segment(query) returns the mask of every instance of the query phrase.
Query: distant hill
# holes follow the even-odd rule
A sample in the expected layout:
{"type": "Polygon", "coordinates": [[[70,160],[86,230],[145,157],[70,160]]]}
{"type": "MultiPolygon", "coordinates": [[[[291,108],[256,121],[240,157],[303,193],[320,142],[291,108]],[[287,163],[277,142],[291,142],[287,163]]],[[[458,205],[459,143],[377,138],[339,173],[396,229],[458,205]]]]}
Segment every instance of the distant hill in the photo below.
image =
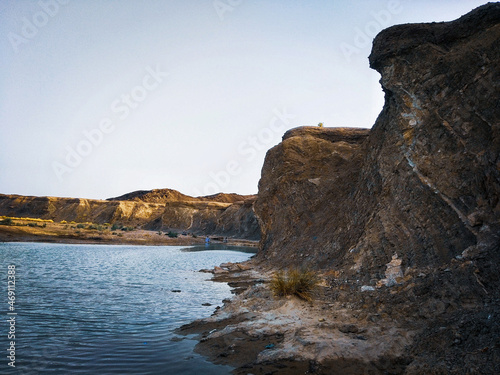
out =
{"type": "Polygon", "coordinates": [[[253,210],[253,204],[257,198],[254,194],[246,196],[235,194],[227,194],[221,193],[205,197],[192,197],[171,189],[156,189],[149,191],[137,191],[125,194],[119,197],[102,200],[75,198],[39,197],[0,194],[0,216],[23,217],[49,219],[59,222],[64,220],[68,221],[117,224],[152,230],[163,230],[186,231],[201,235],[217,235],[245,239],[258,240],[260,236],[260,229],[253,210]]]}
{"type": "Polygon", "coordinates": [[[140,190],[125,194],[118,197],[106,199],[109,201],[138,201],[150,203],[162,203],[173,202],[188,201],[192,202],[195,201],[229,203],[242,202],[248,199],[256,199],[256,195],[241,195],[233,193],[220,193],[212,195],[199,197],[194,197],[183,194],[176,190],[172,189],[168,189],[140,190]]]}

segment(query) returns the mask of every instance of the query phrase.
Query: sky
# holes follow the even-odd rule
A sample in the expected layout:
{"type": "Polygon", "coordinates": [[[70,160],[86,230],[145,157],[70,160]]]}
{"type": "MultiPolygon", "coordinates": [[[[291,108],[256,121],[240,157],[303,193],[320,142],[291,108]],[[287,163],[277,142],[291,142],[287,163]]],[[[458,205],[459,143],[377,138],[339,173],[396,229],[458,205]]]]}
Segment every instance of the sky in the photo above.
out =
{"type": "Polygon", "coordinates": [[[368,58],[373,38],[380,30],[396,24],[453,20],[487,2],[470,0],[359,0],[141,0],[1,0],[0,5],[0,193],[11,194],[104,199],[137,190],[172,188],[194,197],[219,192],[255,194],[266,151],[279,143],[285,131],[298,126],[323,124],[329,127],[372,127],[384,104],[379,74],[369,68],[368,58]]]}

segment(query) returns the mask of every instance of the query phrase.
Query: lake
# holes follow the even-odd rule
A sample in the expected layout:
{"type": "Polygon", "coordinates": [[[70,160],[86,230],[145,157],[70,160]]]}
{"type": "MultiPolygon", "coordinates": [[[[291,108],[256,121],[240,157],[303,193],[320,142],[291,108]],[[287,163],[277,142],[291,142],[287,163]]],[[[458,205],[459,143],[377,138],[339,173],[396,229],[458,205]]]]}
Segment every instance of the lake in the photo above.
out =
{"type": "Polygon", "coordinates": [[[0,243],[0,267],[1,271],[0,304],[1,321],[0,346],[4,354],[0,356],[0,374],[229,374],[232,368],[225,366],[216,366],[192,351],[196,343],[194,339],[177,336],[173,331],[182,325],[196,319],[210,316],[222,300],[231,296],[228,284],[209,281],[211,275],[198,272],[202,268],[211,268],[224,262],[239,262],[249,259],[251,253],[233,250],[218,250],[216,244],[204,251],[183,251],[185,247],[175,246],[142,247],[138,246],[44,244],[38,243],[0,243]],[[15,264],[15,304],[8,305],[8,270],[13,268],[15,264]],[[15,368],[9,367],[9,333],[15,333],[15,368]],[[11,305],[15,309],[9,313],[11,305]]]}

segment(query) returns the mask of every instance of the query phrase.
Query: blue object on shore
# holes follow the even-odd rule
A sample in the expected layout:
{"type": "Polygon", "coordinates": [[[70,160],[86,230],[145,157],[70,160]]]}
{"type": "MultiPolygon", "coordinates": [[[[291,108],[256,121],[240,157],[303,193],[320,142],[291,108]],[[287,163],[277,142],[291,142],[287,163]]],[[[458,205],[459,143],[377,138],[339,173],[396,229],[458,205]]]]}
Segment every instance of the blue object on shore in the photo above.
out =
{"type": "Polygon", "coordinates": [[[274,348],[275,345],[273,344],[269,344],[267,345],[266,345],[265,349],[270,349],[274,348]]]}

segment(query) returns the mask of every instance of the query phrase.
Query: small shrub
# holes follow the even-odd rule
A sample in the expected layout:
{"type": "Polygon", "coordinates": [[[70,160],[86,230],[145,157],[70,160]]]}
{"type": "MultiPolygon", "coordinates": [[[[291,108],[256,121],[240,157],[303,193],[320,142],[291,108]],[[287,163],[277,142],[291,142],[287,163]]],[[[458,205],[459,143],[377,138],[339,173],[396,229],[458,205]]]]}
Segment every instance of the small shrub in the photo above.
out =
{"type": "Polygon", "coordinates": [[[178,237],[178,233],[170,231],[167,233],[168,237],[172,238],[176,238],[178,237]]]}
{"type": "Polygon", "coordinates": [[[7,217],[7,218],[4,219],[0,221],[0,225],[9,225],[7,226],[13,225],[13,223],[12,219],[7,217]]]}
{"type": "Polygon", "coordinates": [[[98,228],[98,226],[94,224],[92,224],[88,226],[88,229],[93,230],[97,230],[98,228]]]}
{"type": "Polygon", "coordinates": [[[272,292],[277,296],[283,296],[294,295],[307,301],[312,301],[312,293],[319,281],[319,278],[314,271],[292,269],[287,272],[279,271],[274,274],[270,286],[272,292]]]}
{"type": "Polygon", "coordinates": [[[193,239],[194,238],[197,238],[197,235],[196,234],[192,234],[193,239]]]}
{"type": "Polygon", "coordinates": [[[112,225],[111,230],[114,231],[118,229],[120,229],[123,227],[120,225],[115,223],[115,224],[112,225]]]}
{"type": "Polygon", "coordinates": [[[28,223],[27,226],[32,227],[38,227],[38,224],[36,223],[28,223]]]}
{"type": "Polygon", "coordinates": [[[75,226],[80,229],[86,228],[85,227],[85,225],[81,223],[80,223],[75,226]]]}
{"type": "Polygon", "coordinates": [[[75,221],[71,221],[70,224],[76,224],[76,222],[75,221]]]}
{"type": "Polygon", "coordinates": [[[63,224],[67,224],[67,221],[65,220],[63,220],[59,223],[63,224]]]}

